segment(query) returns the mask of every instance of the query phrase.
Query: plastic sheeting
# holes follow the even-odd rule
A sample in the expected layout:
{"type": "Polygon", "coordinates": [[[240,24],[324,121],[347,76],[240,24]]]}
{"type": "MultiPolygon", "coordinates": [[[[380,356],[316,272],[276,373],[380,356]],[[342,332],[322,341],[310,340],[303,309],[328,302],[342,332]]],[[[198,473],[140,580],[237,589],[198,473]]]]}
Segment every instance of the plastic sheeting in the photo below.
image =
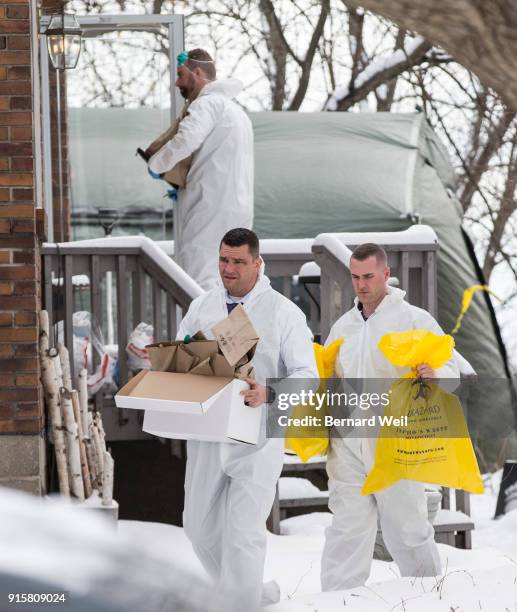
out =
{"type": "MultiPolygon", "coordinates": [[[[460,207],[453,195],[455,178],[446,150],[421,114],[367,113],[309,113],[266,112],[251,114],[254,127],[256,163],[255,188],[255,229],[261,238],[311,238],[322,232],[393,231],[405,229],[418,220],[433,227],[439,239],[438,266],[438,320],[446,332],[451,331],[460,308],[463,289],[482,281],[462,232],[460,207]]],[[[111,206],[116,207],[149,205],[161,210],[163,201],[157,191],[156,182],[149,180],[142,162],[134,157],[134,150],[154,137],[162,127],[164,114],[150,109],[70,109],[70,127],[73,207],[111,206]]],[[[498,436],[514,428],[514,406],[507,380],[508,373],[504,350],[488,298],[480,294],[475,299],[456,338],[458,349],[472,363],[478,374],[500,388],[497,403],[488,395],[475,398],[473,420],[481,432],[498,436]]]]}

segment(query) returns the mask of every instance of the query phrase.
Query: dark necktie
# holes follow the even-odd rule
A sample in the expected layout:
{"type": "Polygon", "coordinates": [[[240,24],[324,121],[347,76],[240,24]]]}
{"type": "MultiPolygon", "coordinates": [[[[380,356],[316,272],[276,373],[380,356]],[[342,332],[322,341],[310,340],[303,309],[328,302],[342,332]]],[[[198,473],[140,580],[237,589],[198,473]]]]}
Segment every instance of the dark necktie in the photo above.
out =
{"type": "Polygon", "coordinates": [[[229,303],[225,304],[227,305],[228,314],[230,314],[234,309],[237,305],[242,304],[237,302],[238,303],[233,302],[235,303],[229,303]]]}

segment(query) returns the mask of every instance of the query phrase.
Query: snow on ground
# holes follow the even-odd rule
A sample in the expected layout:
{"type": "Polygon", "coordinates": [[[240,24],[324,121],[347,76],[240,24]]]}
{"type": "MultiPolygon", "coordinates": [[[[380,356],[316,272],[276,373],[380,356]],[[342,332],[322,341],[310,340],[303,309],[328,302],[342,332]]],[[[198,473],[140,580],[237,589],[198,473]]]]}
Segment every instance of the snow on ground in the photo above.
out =
{"type": "MultiPolygon", "coordinates": [[[[500,612],[517,612],[517,509],[497,520],[493,520],[501,472],[487,478],[485,494],[481,496],[471,496],[472,514],[477,529],[473,532],[473,550],[461,550],[445,545],[439,545],[445,578],[400,578],[396,564],[374,560],[370,579],[365,587],[332,593],[320,593],[320,561],[324,540],[324,530],[330,522],[330,514],[320,512],[288,519],[282,522],[282,536],[269,534],[264,581],[275,579],[280,585],[282,596],[281,603],[263,609],[268,612],[333,612],[344,610],[410,612],[472,612],[477,611],[500,612]]],[[[185,570],[201,575],[203,571],[182,529],[165,524],[119,521],[120,535],[140,540],[158,555],[169,561],[180,559],[185,570]]]]}

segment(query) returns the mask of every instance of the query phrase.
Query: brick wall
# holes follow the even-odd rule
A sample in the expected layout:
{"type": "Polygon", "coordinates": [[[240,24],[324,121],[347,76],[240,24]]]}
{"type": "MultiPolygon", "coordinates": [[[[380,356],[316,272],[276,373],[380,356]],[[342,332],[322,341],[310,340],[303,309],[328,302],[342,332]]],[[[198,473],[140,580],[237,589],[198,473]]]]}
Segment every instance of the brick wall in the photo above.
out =
{"type": "Polygon", "coordinates": [[[40,307],[40,265],[39,242],[36,230],[36,212],[34,163],[33,78],[38,76],[37,70],[31,69],[31,19],[35,20],[35,9],[29,0],[0,0],[0,483],[40,493],[44,484],[44,451],[43,436],[44,418],[42,396],[39,379],[38,336],[37,313],[40,307]]]}

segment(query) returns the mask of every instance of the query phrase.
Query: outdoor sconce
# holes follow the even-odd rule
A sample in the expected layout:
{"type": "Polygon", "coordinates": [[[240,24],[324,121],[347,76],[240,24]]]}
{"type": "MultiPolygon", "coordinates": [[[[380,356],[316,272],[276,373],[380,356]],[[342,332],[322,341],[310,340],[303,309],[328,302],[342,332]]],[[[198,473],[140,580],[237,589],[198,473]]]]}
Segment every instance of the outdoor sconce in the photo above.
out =
{"type": "Polygon", "coordinates": [[[101,208],[103,207],[97,209],[98,213],[99,224],[104,228],[105,236],[111,235],[112,231],[118,220],[120,215],[119,209],[113,208],[101,208]]]}
{"type": "Polygon", "coordinates": [[[77,64],[81,49],[81,29],[77,20],[73,14],[65,13],[53,14],[45,33],[47,37],[48,50],[53,67],[58,70],[71,69],[75,68],[77,64]]]}

